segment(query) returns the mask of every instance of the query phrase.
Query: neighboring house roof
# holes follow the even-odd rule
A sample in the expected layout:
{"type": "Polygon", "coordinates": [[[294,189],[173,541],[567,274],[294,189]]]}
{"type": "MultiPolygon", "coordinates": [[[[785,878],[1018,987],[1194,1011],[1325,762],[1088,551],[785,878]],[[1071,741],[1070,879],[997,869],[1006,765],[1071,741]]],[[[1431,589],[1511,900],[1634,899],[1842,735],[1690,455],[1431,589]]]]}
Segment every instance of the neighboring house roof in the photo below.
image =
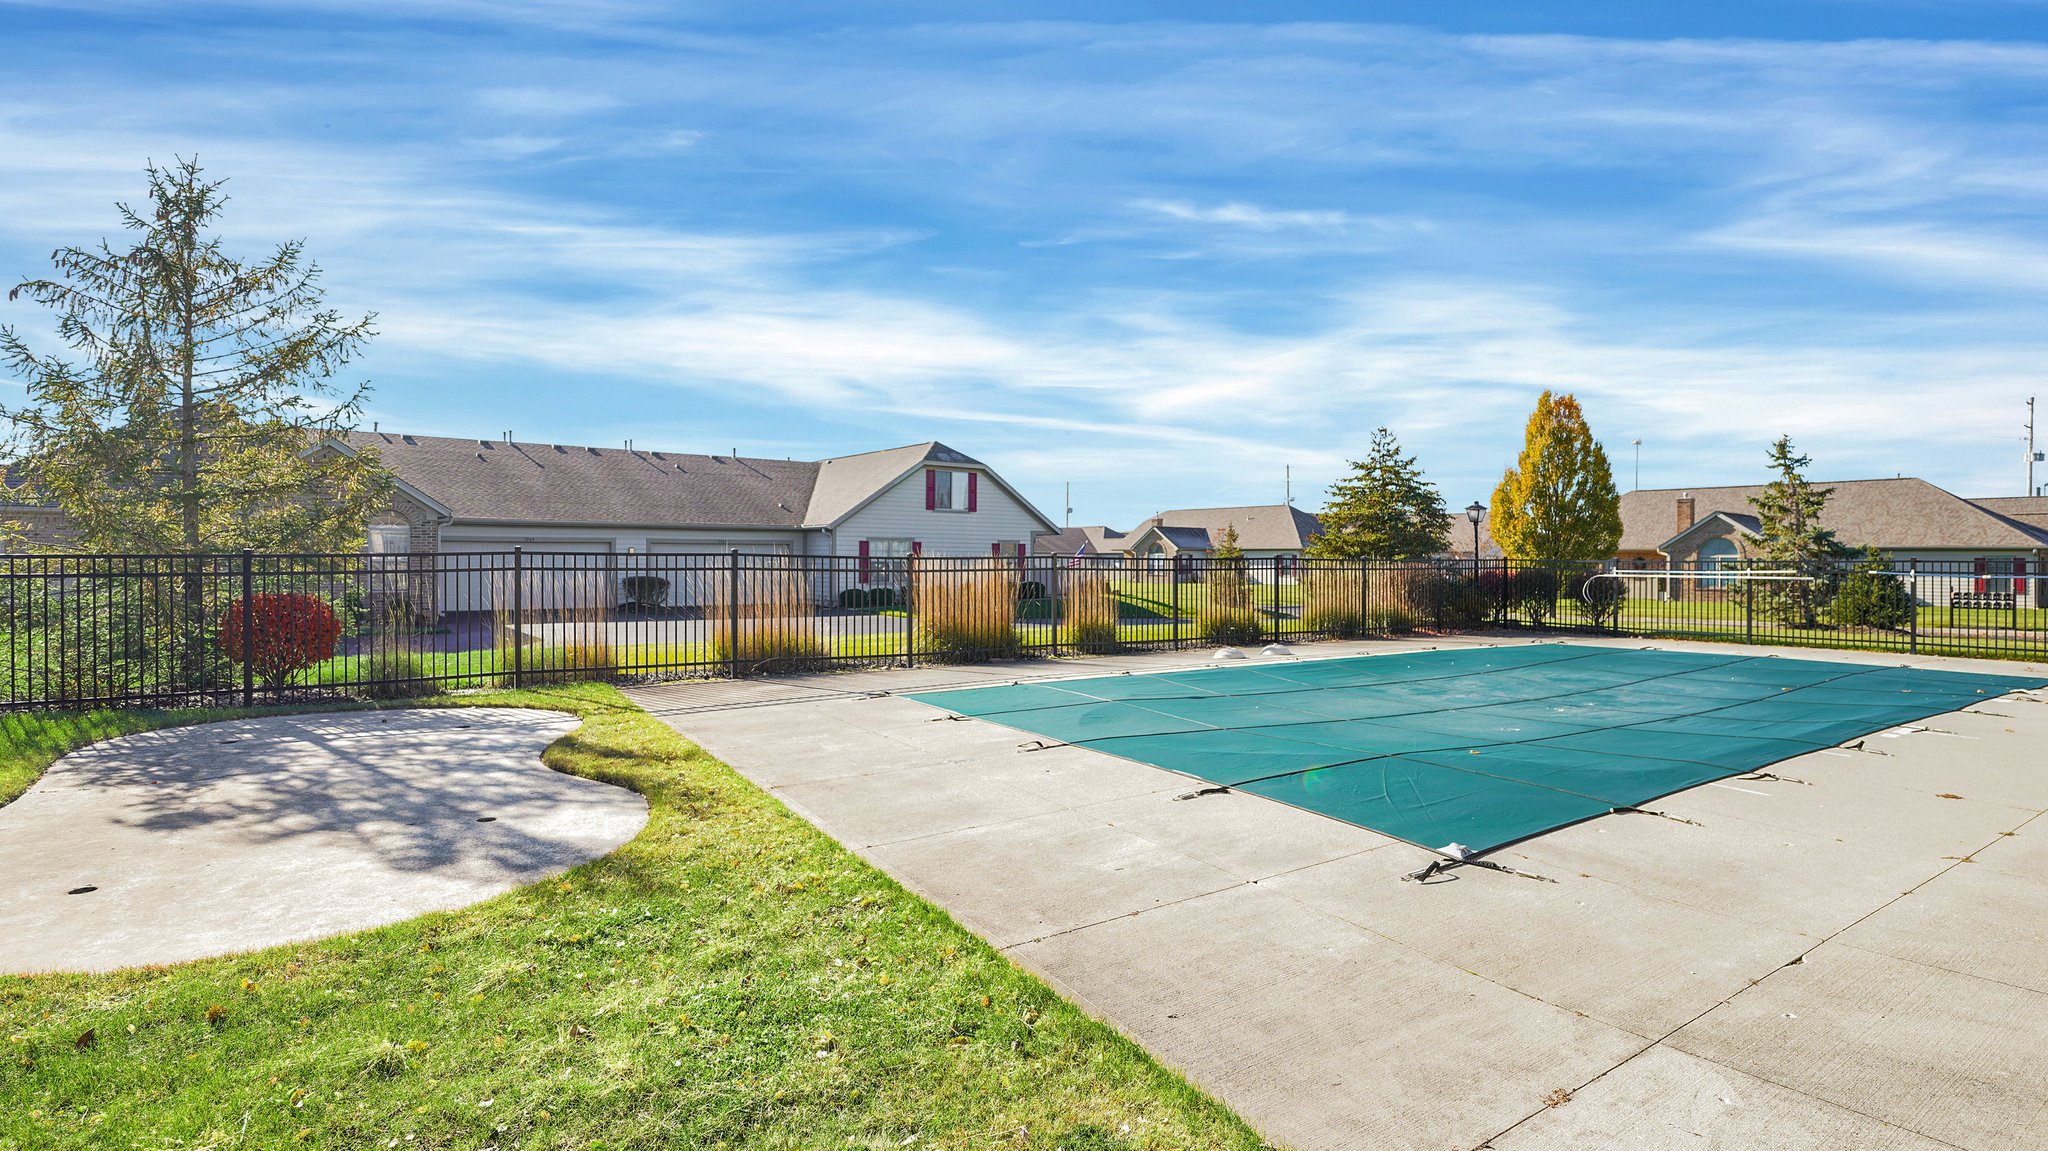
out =
{"type": "Polygon", "coordinates": [[[1057,532],[1036,537],[1033,542],[1034,555],[1073,555],[1082,553],[1093,554],[1115,553],[1120,551],[1127,538],[1123,532],[1118,532],[1101,525],[1086,525],[1065,528],[1057,532]]]}
{"type": "Polygon", "coordinates": [[[2048,532],[2048,496],[2027,497],[1996,497],[1976,498],[1968,501],[1994,514],[2018,523],[2030,529],[2048,532]]]}
{"type": "MultiPolygon", "coordinates": [[[[1834,488],[1820,519],[1843,544],[1853,547],[1875,546],[1886,549],[2030,549],[2048,546],[2048,528],[2033,527],[1963,499],[1917,477],[1816,483],[1815,487],[1834,488]]],[[[1624,529],[1619,551],[1657,551],[1680,530],[1677,512],[1680,498],[1692,497],[1696,522],[1717,513],[1754,518],[1755,509],[1750,500],[1764,491],[1764,484],[1726,487],[1632,491],[1620,497],[1624,529]]]]}
{"type": "Polygon", "coordinates": [[[741,526],[779,528],[828,527],[836,524],[925,464],[972,466],[1013,496],[1017,493],[980,463],[936,441],[815,462],[396,434],[354,432],[345,437],[348,447],[374,446],[383,465],[408,486],[431,497],[456,519],[484,523],[547,523],[609,525],[741,526]]]}
{"type": "Polygon", "coordinates": [[[1318,518],[1289,504],[1214,508],[1178,509],[1161,512],[1132,529],[1118,545],[1120,550],[1129,550],[1147,530],[1157,528],[1177,548],[1213,548],[1227,526],[1235,526],[1239,547],[1248,550],[1299,551],[1321,532],[1318,518]]]}
{"type": "MultiPolygon", "coordinates": [[[[1472,524],[1462,509],[1455,509],[1445,535],[1445,547],[1441,554],[1453,558],[1461,558],[1469,561],[1472,557],[1472,524]]],[[[1479,550],[1481,559],[1501,559],[1505,553],[1491,535],[1491,509],[1482,512],[1479,522],[1479,550]]]]}
{"type": "Polygon", "coordinates": [[[1761,525],[1757,516],[1717,511],[1697,518],[1694,524],[1658,545],[1658,550],[1670,555],[1690,554],[1708,539],[1719,537],[1740,536],[1751,538],[1761,538],[1761,525]]]}

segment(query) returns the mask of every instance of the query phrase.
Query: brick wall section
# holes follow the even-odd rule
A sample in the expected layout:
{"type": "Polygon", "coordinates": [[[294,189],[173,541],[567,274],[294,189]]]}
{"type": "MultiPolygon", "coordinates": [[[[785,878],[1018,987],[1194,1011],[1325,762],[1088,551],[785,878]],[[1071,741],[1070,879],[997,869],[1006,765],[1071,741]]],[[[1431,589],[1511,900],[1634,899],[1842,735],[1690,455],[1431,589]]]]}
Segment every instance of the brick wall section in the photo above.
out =
{"type": "Polygon", "coordinates": [[[389,506],[371,516],[369,523],[382,526],[406,525],[409,529],[409,553],[402,561],[377,559],[371,562],[377,566],[369,587],[368,604],[373,619],[389,620],[396,601],[402,600],[418,623],[427,624],[438,618],[438,584],[436,564],[440,539],[440,524],[434,512],[402,491],[393,491],[389,506]]]}
{"type": "Polygon", "coordinates": [[[7,533],[13,537],[6,540],[4,550],[18,554],[62,550],[72,541],[73,533],[65,516],[55,508],[0,505],[0,524],[17,524],[20,529],[19,534],[7,533]]]}

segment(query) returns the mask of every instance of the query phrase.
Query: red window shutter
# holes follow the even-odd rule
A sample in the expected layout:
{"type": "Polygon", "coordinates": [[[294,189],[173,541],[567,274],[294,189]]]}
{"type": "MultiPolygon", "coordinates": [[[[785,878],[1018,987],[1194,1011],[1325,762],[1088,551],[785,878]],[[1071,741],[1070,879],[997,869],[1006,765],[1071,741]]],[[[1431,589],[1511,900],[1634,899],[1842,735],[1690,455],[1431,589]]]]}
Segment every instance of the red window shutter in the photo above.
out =
{"type": "Polygon", "coordinates": [[[2028,567],[2027,559],[2016,557],[2012,562],[2013,577],[2012,586],[2012,591],[2015,596],[2022,597],[2026,595],[2028,567]]]}
{"type": "Polygon", "coordinates": [[[967,473],[967,512],[977,512],[978,502],[978,473],[971,472],[967,473]]]}
{"type": "Polygon", "coordinates": [[[872,571],[872,567],[870,555],[870,541],[861,539],[858,544],[858,581],[862,583],[870,582],[872,571]]]}
{"type": "Polygon", "coordinates": [[[999,542],[991,543],[991,556],[1000,557],[1003,553],[1003,544],[999,542]]]}
{"type": "Polygon", "coordinates": [[[937,469],[926,469],[926,482],[925,505],[926,510],[936,510],[937,469]]]}
{"type": "Polygon", "coordinates": [[[1976,577],[1974,583],[1974,591],[1981,594],[1987,592],[1987,581],[1985,577],[1987,569],[1987,560],[1981,557],[1974,560],[1974,572],[1976,577]]]}
{"type": "Polygon", "coordinates": [[[912,541],[911,546],[911,554],[914,556],[921,556],[921,542],[917,541],[912,541]]]}

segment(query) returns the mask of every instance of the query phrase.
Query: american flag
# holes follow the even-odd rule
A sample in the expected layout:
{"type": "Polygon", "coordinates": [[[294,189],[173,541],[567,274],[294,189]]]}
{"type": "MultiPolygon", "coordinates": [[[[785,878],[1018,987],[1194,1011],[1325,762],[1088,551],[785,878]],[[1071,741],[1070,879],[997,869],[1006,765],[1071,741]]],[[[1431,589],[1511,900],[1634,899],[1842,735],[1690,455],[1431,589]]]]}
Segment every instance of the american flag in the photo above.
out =
{"type": "Polygon", "coordinates": [[[1076,552],[1073,556],[1069,558],[1065,566],[1070,569],[1080,568],[1082,565],[1082,561],[1087,552],[1087,545],[1084,543],[1076,552]]]}

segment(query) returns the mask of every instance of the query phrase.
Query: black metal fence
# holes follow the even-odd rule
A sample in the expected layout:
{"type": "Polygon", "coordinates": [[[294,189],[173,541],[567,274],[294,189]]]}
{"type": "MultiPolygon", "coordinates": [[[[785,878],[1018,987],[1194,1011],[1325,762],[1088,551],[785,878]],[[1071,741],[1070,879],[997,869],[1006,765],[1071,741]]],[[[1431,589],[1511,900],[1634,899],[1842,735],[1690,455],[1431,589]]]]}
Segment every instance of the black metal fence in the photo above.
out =
{"type": "Polygon", "coordinates": [[[1452,560],[1400,563],[1272,557],[1135,564],[1101,557],[805,557],[760,553],[626,555],[519,551],[425,555],[0,555],[0,707],[237,704],[348,694],[381,697],[581,679],[780,674],[854,665],[889,665],[1507,628],[2018,658],[2048,658],[2047,584],[2010,559],[1778,572],[1758,569],[1616,570],[1611,565],[1452,560]]]}

